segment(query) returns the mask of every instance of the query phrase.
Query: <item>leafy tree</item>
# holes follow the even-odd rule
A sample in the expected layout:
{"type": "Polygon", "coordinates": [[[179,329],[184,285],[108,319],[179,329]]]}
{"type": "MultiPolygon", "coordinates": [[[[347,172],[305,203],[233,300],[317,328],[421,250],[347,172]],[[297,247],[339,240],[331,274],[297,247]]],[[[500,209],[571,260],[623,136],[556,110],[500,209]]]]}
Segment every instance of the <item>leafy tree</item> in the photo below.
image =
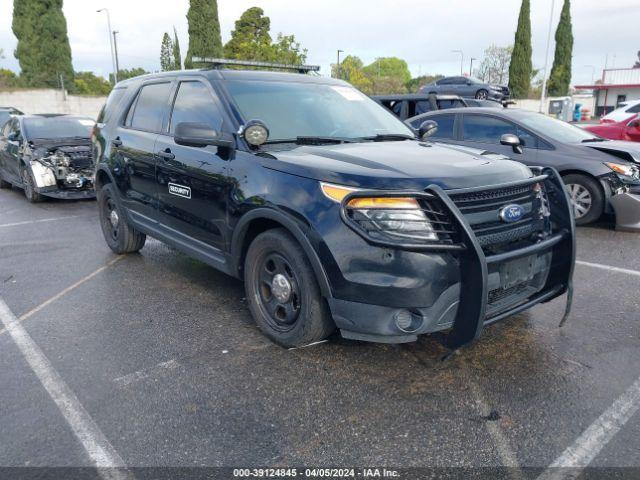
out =
{"type": "Polygon", "coordinates": [[[193,57],[209,57],[218,58],[222,56],[223,52],[218,15],[217,0],[190,0],[190,7],[187,14],[189,38],[189,45],[185,61],[185,67],[189,69],[193,67],[193,57]]]}
{"type": "Polygon", "coordinates": [[[274,62],[292,65],[296,65],[305,64],[307,57],[307,49],[303,48],[300,43],[296,41],[294,35],[286,35],[279,33],[275,42],[271,46],[268,60],[274,62]]]}
{"type": "Polygon", "coordinates": [[[518,21],[518,26],[515,35],[515,40],[509,67],[509,87],[514,98],[525,98],[529,92],[532,67],[531,27],[530,18],[530,0],[523,0],[520,11],[518,21]]]}
{"type": "Polygon", "coordinates": [[[332,77],[344,80],[352,84],[356,88],[367,94],[373,93],[373,83],[369,77],[363,71],[364,64],[360,58],[356,56],[348,55],[341,61],[340,65],[339,74],[338,73],[337,64],[332,64],[332,77]]]}
{"type": "Polygon", "coordinates": [[[412,78],[406,61],[396,57],[383,57],[377,59],[372,63],[364,68],[364,72],[372,78],[379,77],[391,77],[396,79],[404,85],[408,83],[412,78]]]}
{"type": "Polygon", "coordinates": [[[226,58],[248,60],[264,61],[268,60],[271,51],[272,39],[270,35],[270,21],[269,17],[265,16],[263,9],[256,7],[252,7],[245,11],[235,23],[235,28],[231,33],[231,38],[224,47],[224,54],[226,58]]]}
{"type": "Polygon", "coordinates": [[[182,60],[180,47],[176,29],[174,25],[173,53],[174,69],[178,70],[182,70],[182,60]]]}
{"type": "Polygon", "coordinates": [[[165,32],[163,36],[161,47],[160,60],[161,71],[169,71],[174,69],[173,50],[173,43],[169,34],[165,32]]]}
{"type": "Polygon", "coordinates": [[[76,72],[74,79],[74,92],[80,94],[101,96],[105,96],[109,94],[113,86],[106,79],[97,76],[92,72],[76,72]]]}
{"type": "MultiPolygon", "coordinates": [[[[142,75],[150,73],[144,69],[140,67],[129,69],[122,69],[118,71],[118,80],[121,81],[142,75]]],[[[111,73],[109,77],[109,82],[113,83],[113,76],[111,73]]]]}
{"type": "Polygon", "coordinates": [[[638,58],[638,62],[637,60],[632,68],[640,68],[640,52],[639,50],[637,54],[638,58]]]}
{"type": "Polygon", "coordinates": [[[573,41],[572,27],[570,9],[570,0],[564,0],[559,22],[555,35],[556,45],[553,65],[551,71],[548,84],[548,93],[552,96],[564,96],[568,95],[571,78],[571,68],[573,41]]]}
{"type": "Polygon", "coordinates": [[[406,85],[407,90],[410,92],[418,92],[421,87],[435,82],[445,77],[439,74],[435,75],[422,75],[418,77],[411,79],[406,85]]]}
{"type": "Polygon", "coordinates": [[[5,58],[4,56],[4,52],[2,48],[0,48],[0,59],[4,59],[5,58]]]}
{"type": "Polygon", "coordinates": [[[0,88],[13,88],[21,86],[21,78],[12,71],[8,69],[0,69],[0,88]]]}
{"type": "Polygon", "coordinates": [[[68,37],[66,21],[62,9],[63,0],[15,0],[13,6],[13,17],[12,30],[18,40],[15,55],[19,62],[21,70],[21,75],[26,85],[37,87],[58,87],[60,74],[64,78],[65,86],[73,87],[73,72],[71,53],[68,37]]]}
{"type": "Polygon", "coordinates": [[[496,45],[490,45],[484,52],[484,56],[482,61],[475,73],[477,77],[485,82],[493,84],[503,84],[508,82],[509,76],[509,66],[513,50],[513,46],[504,47],[500,47],[496,45]]]}

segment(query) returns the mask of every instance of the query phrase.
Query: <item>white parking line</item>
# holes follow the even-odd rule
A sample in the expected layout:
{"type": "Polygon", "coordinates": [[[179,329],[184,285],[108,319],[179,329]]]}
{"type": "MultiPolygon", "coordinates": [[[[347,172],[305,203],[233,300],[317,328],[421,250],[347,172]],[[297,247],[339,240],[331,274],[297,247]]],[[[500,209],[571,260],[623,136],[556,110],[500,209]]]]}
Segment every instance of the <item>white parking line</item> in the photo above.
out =
{"type": "Polygon", "coordinates": [[[581,470],[589,465],[605,446],[620,430],[640,408],[640,378],[638,378],[629,389],[622,394],[593,424],[587,428],[579,438],[559,456],[537,480],[556,480],[577,478],[581,470]]]}
{"type": "Polygon", "coordinates": [[[640,271],[627,269],[601,264],[593,263],[577,260],[576,259],[576,264],[609,271],[618,273],[622,273],[634,276],[640,276],[640,271]]]}
{"type": "Polygon", "coordinates": [[[0,320],[29,365],[51,398],[57,406],[73,432],[86,451],[91,461],[98,469],[98,474],[105,479],[118,479],[131,478],[123,460],[82,405],[76,396],[64,381],[3,300],[0,297],[0,320]]]}
{"type": "Polygon", "coordinates": [[[50,218],[35,220],[16,222],[14,223],[0,224],[0,228],[3,228],[19,226],[37,223],[51,222],[56,221],[62,221],[70,219],[78,218],[82,217],[86,217],[89,215],[72,215],[74,216],[69,216],[53,218],[50,218]]]}
{"type": "Polygon", "coordinates": [[[127,386],[135,382],[148,378],[166,370],[173,370],[179,367],[181,365],[174,359],[160,363],[152,367],[125,375],[114,379],[113,382],[121,387],[127,386]]]}

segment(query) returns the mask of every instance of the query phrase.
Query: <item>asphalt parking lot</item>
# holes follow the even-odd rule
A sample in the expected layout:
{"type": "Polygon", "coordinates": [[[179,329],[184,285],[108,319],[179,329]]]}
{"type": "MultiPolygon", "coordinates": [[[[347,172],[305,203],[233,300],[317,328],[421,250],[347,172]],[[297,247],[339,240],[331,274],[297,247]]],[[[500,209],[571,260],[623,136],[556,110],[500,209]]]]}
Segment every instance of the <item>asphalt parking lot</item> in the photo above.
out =
{"type": "Polygon", "coordinates": [[[370,344],[339,339],[302,349],[286,350],[271,343],[255,327],[246,306],[242,284],[149,238],[140,254],[123,257],[113,255],[102,239],[95,203],[50,201],[33,205],[26,202],[20,190],[0,191],[0,296],[29,337],[22,344],[0,323],[0,466],[91,466],[85,442],[51,393],[51,385],[64,385],[84,420],[90,423],[89,437],[108,446],[108,453],[128,467],[159,466],[188,467],[281,467],[306,466],[475,467],[510,466],[505,478],[534,478],[546,467],[573,453],[592,467],[640,467],[640,381],[640,235],[612,231],[610,224],[578,229],[578,263],[576,267],[574,309],[565,327],[557,328],[565,306],[564,297],[487,328],[479,341],[443,362],[444,349],[430,336],[404,346],[370,344]],[[608,435],[589,436],[589,428],[604,420],[608,435]],[[54,379],[43,379],[37,358],[48,360],[46,372],[55,372],[54,379]],[[34,346],[44,356],[30,359],[24,347],[34,346]]]}

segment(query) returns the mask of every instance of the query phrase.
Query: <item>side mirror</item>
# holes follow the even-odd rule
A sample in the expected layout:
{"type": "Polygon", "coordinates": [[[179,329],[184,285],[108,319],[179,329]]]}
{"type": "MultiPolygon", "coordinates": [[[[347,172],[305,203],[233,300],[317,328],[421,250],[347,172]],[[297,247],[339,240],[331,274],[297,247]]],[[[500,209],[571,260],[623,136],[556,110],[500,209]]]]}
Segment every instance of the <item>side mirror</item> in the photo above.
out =
{"type": "Polygon", "coordinates": [[[235,145],[234,136],[225,132],[219,132],[211,128],[208,124],[188,122],[181,122],[176,127],[174,137],[175,142],[180,145],[196,147],[215,146],[227,148],[233,148],[235,145]]]}
{"type": "Polygon", "coordinates": [[[420,140],[426,140],[437,131],[438,127],[437,121],[429,120],[425,120],[420,126],[418,132],[418,136],[420,140]]]}
{"type": "Polygon", "coordinates": [[[518,136],[513,134],[505,134],[501,136],[500,143],[503,145],[512,147],[513,151],[516,153],[522,154],[523,152],[521,145],[521,142],[518,136]]]}

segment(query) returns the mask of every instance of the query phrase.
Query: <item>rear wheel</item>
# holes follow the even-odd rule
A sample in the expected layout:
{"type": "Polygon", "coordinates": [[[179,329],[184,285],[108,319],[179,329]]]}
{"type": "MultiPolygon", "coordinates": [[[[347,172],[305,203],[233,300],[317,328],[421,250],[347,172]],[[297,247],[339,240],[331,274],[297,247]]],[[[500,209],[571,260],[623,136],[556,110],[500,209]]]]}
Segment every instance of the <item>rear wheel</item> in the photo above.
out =
{"type": "Polygon", "coordinates": [[[144,246],[146,239],[146,235],[139,232],[128,224],[116,200],[113,184],[107,183],[99,191],[97,195],[100,220],[101,226],[105,240],[108,245],[114,253],[121,254],[137,252],[144,246]]]}
{"type": "Polygon", "coordinates": [[[21,176],[23,184],[23,189],[25,196],[30,203],[36,203],[42,201],[43,197],[36,190],[36,186],[35,181],[29,169],[24,165],[22,165],[21,170],[21,176]]]}
{"type": "Polygon", "coordinates": [[[572,205],[577,226],[578,225],[585,225],[594,222],[600,218],[604,210],[604,195],[597,181],[584,175],[578,174],[570,174],[563,177],[572,205]]]}
{"type": "Polygon", "coordinates": [[[488,91],[484,89],[481,89],[476,92],[475,98],[481,100],[486,100],[488,97],[488,91]]]}
{"type": "Polygon", "coordinates": [[[296,347],[319,341],[330,335],[335,328],[311,266],[304,251],[293,237],[285,229],[273,229],[258,235],[251,244],[245,259],[244,275],[246,296],[252,315],[260,329],[275,342],[285,347],[296,347]]]}

